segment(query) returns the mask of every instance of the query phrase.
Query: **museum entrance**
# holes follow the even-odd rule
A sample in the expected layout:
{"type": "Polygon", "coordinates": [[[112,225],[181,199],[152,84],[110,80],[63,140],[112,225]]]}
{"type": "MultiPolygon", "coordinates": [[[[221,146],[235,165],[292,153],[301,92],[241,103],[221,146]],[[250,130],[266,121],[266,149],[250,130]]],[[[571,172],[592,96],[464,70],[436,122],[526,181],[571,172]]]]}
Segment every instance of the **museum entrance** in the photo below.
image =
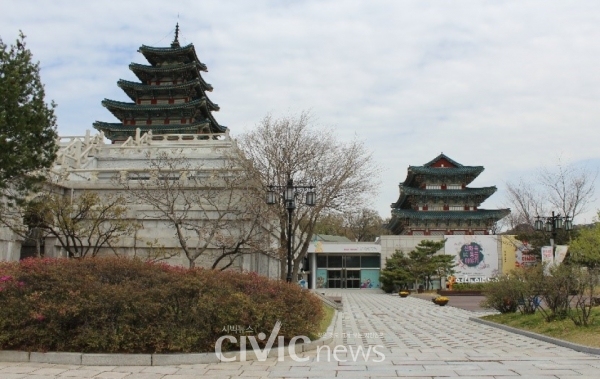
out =
{"type": "Polygon", "coordinates": [[[317,266],[316,273],[315,288],[359,289],[362,288],[379,288],[380,254],[320,254],[316,255],[316,262],[317,266]]]}
{"type": "Polygon", "coordinates": [[[328,279],[327,288],[360,288],[360,284],[361,274],[360,269],[328,269],[327,272],[328,279]]]}

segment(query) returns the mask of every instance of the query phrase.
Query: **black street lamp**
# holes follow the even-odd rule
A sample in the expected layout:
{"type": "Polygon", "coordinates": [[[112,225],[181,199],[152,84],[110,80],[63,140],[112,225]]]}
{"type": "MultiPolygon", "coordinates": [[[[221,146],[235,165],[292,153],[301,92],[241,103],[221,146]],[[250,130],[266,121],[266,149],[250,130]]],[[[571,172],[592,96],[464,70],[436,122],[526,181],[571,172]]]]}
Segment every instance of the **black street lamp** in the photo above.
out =
{"type": "Polygon", "coordinates": [[[560,214],[556,214],[552,211],[552,216],[547,217],[543,217],[537,216],[534,226],[536,231],[544,231],[552,234],[552,238],[550,242],[553,250],[553,256],[554,254],[554,242],[556,239],[557,231],[564,228],[564,230],[569,231],[573,229],[572,221],[569,216],[562,217],[560,214]]]}
{"type": "Polygon", "coordinates": [[[284,201],[288,214],[288,229],[287,252],[287,276],[286,281],[291,283],[292,277],[292,218],[293,212],[296,207],[295,200],[299,193],[298,189],[309,189],[306,193],[305,204],[309,206],[315,206],[315,197],[314,186],[294,186],[292,178],[289,178],[286,186],[269,185],[266,194],[266,203],[270,205],[277,203],[276,192],[279,192],[284,201]]]}

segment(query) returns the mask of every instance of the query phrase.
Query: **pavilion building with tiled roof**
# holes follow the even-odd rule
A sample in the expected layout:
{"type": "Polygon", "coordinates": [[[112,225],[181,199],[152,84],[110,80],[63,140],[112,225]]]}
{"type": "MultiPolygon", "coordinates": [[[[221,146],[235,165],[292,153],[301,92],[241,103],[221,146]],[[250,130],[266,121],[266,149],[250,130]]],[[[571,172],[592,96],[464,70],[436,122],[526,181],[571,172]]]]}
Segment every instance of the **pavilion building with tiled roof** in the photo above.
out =
{"type": "Polygon", "coordinates": [[[177,25],[174,41],[170,47],[153,47],[142,45],[138,51],[144,55],[149,65],[133,63],[128,66],[141,82],[119,80],[118,85],[133,102],[123,102],[106,99],[101,102],[120,122],[116,123],[96,121],[93,128],[103,132],[105,137],[116,143],[125,141],[130,137],[134,137],[138,128],[141,135],[150,132],[154,135],[167,134],[199,134],[224,133],[227,128],[218,124],[211,112],[219,110],[219,106],[211,101],[206,95],[207,91],[212,91],[213,87],[202,79],[201,72],[207,72],[207,66],[199,61],[193,44],[181,47],[178,39],[179,29],[177,25]]]}
{"type": "Polygon", "coordinates": [[[480,205],[497,190],[495,186],[478,188],[467,187],[485,168],[481,166],[465,166],[451,159],[442,153],[431,161],[421,166],[409,166],[407,176],[404,182],[399,185],[400,195],[397,201],[391,205],[392,215],[388,227],[395,235],[484,235],[489,234],[492,227],[496,222],[510,213],[510,209],[479,209],[480,205]]]}

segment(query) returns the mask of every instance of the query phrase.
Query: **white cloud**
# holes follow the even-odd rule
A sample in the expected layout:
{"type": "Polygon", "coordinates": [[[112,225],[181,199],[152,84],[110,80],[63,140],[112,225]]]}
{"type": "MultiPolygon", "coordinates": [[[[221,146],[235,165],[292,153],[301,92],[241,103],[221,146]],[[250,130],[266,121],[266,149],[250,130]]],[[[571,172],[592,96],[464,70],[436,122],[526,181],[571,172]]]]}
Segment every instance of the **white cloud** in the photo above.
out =
{"type": "Polygon", "coordinates": [[[180,21],[182,43],[194,43],[200,58],[210,69],[204,78],[216,88],[209,97],[222,108],[215,118],[236,133],[251,127],[266,114],[312,109],[320,124],[337,130],[342,139],[357,136],[365,140],[384,169],[380,196],[372,204],[384,217],[389,215],[389,204],[397,199],[397,184],[405,179],[407,165],[424,164],[442,151],[465,165],[483,165],[487,169],[472,185],[497,185],[500,191],[484,205],[491,207],[500,205],[504,183],[563,154],[575,162],[598,159],[600,80],[598,73],[600,54],[600,3],[590,0],[573,3],[561,1],[382,1],[154,1],[99,2],[4,0],[0,14],[0,37],[10,43],[21,28],[36,59],[40,60],[48,97],[57,101],[60,134],[82,134],[96,120],[113,121],[112,115],[99,104],[103,98],[127,100],[116,84],[118,79],[136,79],[127,67],[130,62],[145,62],[136,51],[140,44],[166,46],[172,41],[175,22],[180,21]]]}

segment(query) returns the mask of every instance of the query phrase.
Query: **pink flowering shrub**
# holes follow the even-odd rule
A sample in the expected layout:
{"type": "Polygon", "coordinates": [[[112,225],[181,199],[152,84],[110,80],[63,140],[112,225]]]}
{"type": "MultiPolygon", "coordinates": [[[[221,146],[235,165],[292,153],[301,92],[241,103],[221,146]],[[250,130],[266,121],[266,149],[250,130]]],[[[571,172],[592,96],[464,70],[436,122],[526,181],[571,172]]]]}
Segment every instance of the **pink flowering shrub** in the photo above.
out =
{"type": "MultiPolygon", "coordinates": [[[[297,285],[268,279],[255,274],[247,274],[230,271],[223,272],[203,269],[188,269],[121,258],[95,258],[83,260],[51,259],[30,259],[15,263],[0,263],[0,350],[57,351],[124,353],[211,352],[219,336],[229,334],[240,337],[226,329],[232,326],[243,326],[250,329],[244,334],[255,335],[262,332],[268,336],[278,319],[283,323],[279,333],[288,340],[297,335],[310,335],[316,333],[323,314],[320,300],[309,292],[301,290],[297,285]]],[[[237,347],[223,343],[224,348],[237,347]]]]}

